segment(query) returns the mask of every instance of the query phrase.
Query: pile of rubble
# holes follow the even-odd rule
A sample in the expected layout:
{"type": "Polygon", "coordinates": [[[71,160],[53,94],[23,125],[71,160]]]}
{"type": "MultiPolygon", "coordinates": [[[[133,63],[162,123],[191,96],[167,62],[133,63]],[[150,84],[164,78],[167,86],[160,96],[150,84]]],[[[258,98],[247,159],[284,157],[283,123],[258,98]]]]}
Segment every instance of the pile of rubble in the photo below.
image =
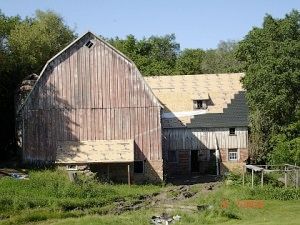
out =
{"type": "Polygon", "coordinates": [[[172,216],[171,216],[165,213],[162,214],[158,216],[153,216],[151,219],[151,224],[160,225],[167,225],[172,223],[174,224],[177,220],[178,222],[181,218],[182,217],[178,215],[172,216]]]}

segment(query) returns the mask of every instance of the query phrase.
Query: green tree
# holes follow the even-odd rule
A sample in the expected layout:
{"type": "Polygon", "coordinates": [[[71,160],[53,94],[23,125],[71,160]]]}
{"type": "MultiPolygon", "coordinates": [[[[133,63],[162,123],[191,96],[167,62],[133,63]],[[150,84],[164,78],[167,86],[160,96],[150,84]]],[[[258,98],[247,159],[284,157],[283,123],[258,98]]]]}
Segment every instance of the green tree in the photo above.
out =
{"type": "Polygon", "coordinates": [[[42,11],[36,11],[36,18],[28,18],[21,23],[16,25],[14,29],[12,29],[8,39],[8,43],[12,56],[13,60],[18,67],[18,71],[22,73],[21,77],[33,72],[39,73],[46,61],[48,60],[58,52],[64,48],[75,36],[73,31],[63,22],[63,18],[51,11],[44,12],[42,11]]]}
{"type": "Polygon", "coordinates": [[[112,39],[108,40],[111,44],[126,55],[133,60],[143,75],[147,76],[150,75],[164,75],[173,74],[175,70],[176,63],[178,52],[179,54],[180,46],[175,40],[176,38],[174,34],[169,35],[161,36],[152,36],[148,38],[144,38],[141,40],[137,40],[133,35],[129,35],[123,40],[117,37],[112,39]]]}
{"type": "Polygon", "coordinates": [[[74,32],[66,25],[61,17],[55,13],[50,11],[45,12],[37,11],[35,17],[22,20],[18,16],[14,17],[7,17],[2,13],[0,13],[0,64],[0,120],[1,124],[0,131],[0,150],[2,159],[6,156],[11,154],[14,150],[14,140],[15,134],[14,123],[15,119],[14,100],[15,92],[19,84],[24,77],[32,73],[39,73],[46,62],[59,51],[75,38],[74,32]]]}
{"type": "MultiPolygon", "coordinates": [[[[282,149],[282,142],[289,143],[294,143],[293,139],[300,137],[296,132],[291,132],[292,129],[297,129],[297,126],[292,126],[292,124],[297,124],[300,118],[300,93],[299,89],[300,85],[300,16],[299,11],[294,10],[282,19],[276,19],[269,15],[265,17],[261,28],[253,28],[240,43],[236,54],[238,59],[245,64],[246,75],[243,80],[243,84],[247,91],[246,95],[250,110],[251,136],[258,136],[258,138],[264,145],[256,149],[254,148],[254,152],[263,152],[257,160],[265,160],[268,152],[272,154],[272,149],[282,149]],[[277,136],[285,133],[288,128],[293,135],[285,136],[284,138],[277,136]]],[[[292,144],[290,148],[298,148],[296,144],[292,144]]],[[[251,143],[254,147],[258,143],[251,143]]]]}
{"type": "Polygon", "coordinates": [[[204,56],[202,63],[202,71],[205,73],[226,73],[241,72],[243,68],[243,66],[242,62],[237,60],[235,54],[235,52],[239,44],[235,41],[221,41],[218,45],[217,49],[211,49],[207,50],[204,56]]]}
{"type": "Polygon", "coordinates": [[[179,55],[176,62],[176,73],[179,74],[201,74],[202,72],[202,63],[205,52],[201,49],[184,49],[179,55]]]}

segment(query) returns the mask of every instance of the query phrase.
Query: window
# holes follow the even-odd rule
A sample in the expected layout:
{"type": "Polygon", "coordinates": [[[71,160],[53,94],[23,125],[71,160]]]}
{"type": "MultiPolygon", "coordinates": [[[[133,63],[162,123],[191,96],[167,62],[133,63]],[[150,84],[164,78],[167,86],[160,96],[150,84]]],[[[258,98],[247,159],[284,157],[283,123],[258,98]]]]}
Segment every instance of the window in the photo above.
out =
{"type": "Polygon", "coordinates": [[[229,128],[229,135],[236,135],[235,128],[229,128]]]}
{"type": "Polygon", "coordinates": [[[95,44],[93,42],[89,40],[85,45],[86,47],[90,48],[95,44]]]}
{"type": "Polygon", "coordinates": [[[66,170],[78,170],[78,169],[77,165],[67,165],[66,168],[66,170]]]}
{"type": "Polygon", "coordinates": [[[144,171],[144,162],[142,161],[134,161],[134,173],[143,173],[144,171]]]}
{"type": "Polygon", "coordinates": [[[238,159],[238,150],[236,149],[228,149],[228,161],[237,161],[238,159]]]}
{"type": "Polygon", "coordinates": [[[177,151],[171,150],[169,151],[168,152],[168,162],[175,162],[173,163],[177,162],[177,151]]]}
{"type": "Polygon", "coordinates": [[[205,100],[193,100],[194,105],[194,109],[207,109],[207,105],[205,100]]]}

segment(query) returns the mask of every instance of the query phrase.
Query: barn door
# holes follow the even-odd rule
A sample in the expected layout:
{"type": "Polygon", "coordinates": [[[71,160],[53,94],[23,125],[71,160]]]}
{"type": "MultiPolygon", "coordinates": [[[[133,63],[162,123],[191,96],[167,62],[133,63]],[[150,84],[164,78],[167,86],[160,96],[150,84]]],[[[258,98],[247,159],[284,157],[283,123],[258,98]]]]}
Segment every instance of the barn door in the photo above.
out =
{"type": "Polygon", "coordinates": [[[191,172],[194,173],[199,172],[199,150],[191,150],[191,172]]]}

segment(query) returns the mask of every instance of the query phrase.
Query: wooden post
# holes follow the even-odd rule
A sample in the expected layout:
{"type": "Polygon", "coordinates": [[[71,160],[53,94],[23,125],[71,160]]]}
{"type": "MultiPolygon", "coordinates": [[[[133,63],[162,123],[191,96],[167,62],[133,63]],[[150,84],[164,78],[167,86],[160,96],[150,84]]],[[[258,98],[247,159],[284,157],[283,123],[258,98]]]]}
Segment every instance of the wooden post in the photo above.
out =
{"type": "Polygon", "coordinates": [[[299,171],[296,167],[296,188],[299,188],[299,171]]]}
{"type": "Polygon", "coordinates": [[[252,189],[254,186],[254,170],[252,168],[252,189]]]}
{"type": "Polygon", "coordinates": [[[110,179],[110,168],[108,163],[107,165],[107,176],[108,182],[110,179]]]}
{"type": "Polygon", "coordinates": [[[245,167],[243,164],[242,174],[242,178],[243,186],[245,185],[245,167]]]}
{"type": "Polygon", "coordinates": [[[285,183],[285,188],[287,188],[287,176],[286,165],[284,171],[285,175],[284,173],[285,177],[284,175],[285,183]]]}
{"type": "Polygon", "coordinates": [[[261,173],[261,187],[263,187],[264,181],[264,170],[262,170],[261,173]]]}
{"type": "Polygon", "coordinates": [[[129,163],[127,167],[128,171],[128,184],[130,187],[131,183],[130,170],[130,165],[129,163]]]}

